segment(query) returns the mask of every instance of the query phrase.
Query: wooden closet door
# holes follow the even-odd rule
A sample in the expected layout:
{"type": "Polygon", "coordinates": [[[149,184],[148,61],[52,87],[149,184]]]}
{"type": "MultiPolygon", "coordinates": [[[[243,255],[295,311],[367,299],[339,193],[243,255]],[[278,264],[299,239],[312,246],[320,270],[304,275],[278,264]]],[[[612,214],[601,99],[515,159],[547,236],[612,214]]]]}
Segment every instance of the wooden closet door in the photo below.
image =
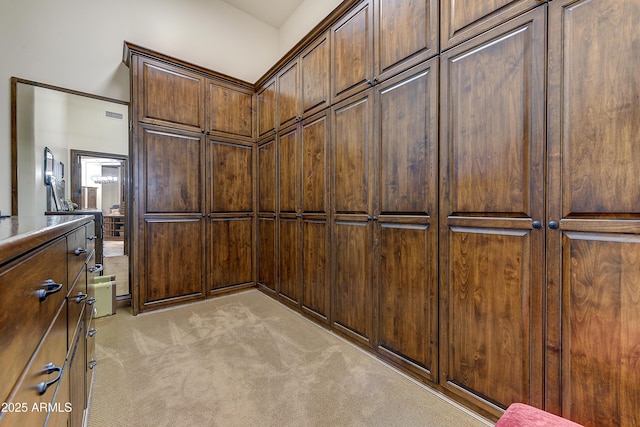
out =
{"type": "Polygon", "coordinates": [[[272,138],[261,142],[258,147],[257,163],[258,177],[258,211],[257,220],[258,244],[257,253],[258,263],[257,278],[258,284],[272,291],[276,291],[277,269],[277,255],[276,251],[277,235],[276,211],[277,193],[276,168],[277,164],[276,149],[276,139],[272,138]]]}
{"type": "Polygon", "coordinates": [[[373,95],[372,89],[332,107],[332,130],[333,182],[332,186],[333,202],[333,262],[335,279],[333,285],[332,323],[334,327],[365,345],[372,346],[373,322],[373,289],[372,266],[373,255],[372,192],[374,185],[371,171],[374,160],[372,131],[373,95]]]}
{"type": "Polygon", "coordinates": [[[448,51],[441,56],[441,183],[440,292],[442,302],[441,383],[453,392],[466,396],[473,395],[498,416],[495,405],[505,408],[512,402],[527,402],[536,406],[542,406],[542,294],[544,239],[544,201],[545,93],[546,7],[540,7],[481,36],[448,51]]]}
{"type": "Polygon", "coordinates": [[[302,186],[301,190],[302,234],[302,308],[322,322],[329,323],[330,281],[329,240],[330,236],[329,217],[329,142],[330,138],[329,125],[329,114],[325,112],[306,119],[302,122],[301,171],[302,186]]]}
{"type": "Polygon", "coordinates": [[[436,60],[431,60],[377,86],[377,144],[381,159],[376,165],[379,177],[379,190],[376,228],[379,236],[378,281],[378,353],[430,380],[437,380],[438,304],[437,298],[438,176],[438,73],[436,60]]]}
{"type": "Polygon", "coordinates": [[[279,214],[278,219],[279,231],[278,235],[279,249],[279,293],[290,302],[297,305],[300,298],[300,266],[301,260],[300,255],[300,234],[299,230],[301,223],[299,216],[299,206],[300,164],[299,159],[300,133],[299,126],[295,126],[280,134],[278,145],[278,192],[279,196],[278,205],[279,214]]]}
{"type": "Polygon", "coordinates": [[[330,54],[330,37],[329,32],[326,32],[306,48],[300,55],[302,107],[303,117],[307,117],[330,106],[330,80],[331,75],[330,54]]]}
{"type": "Polygon", "coordinates": [[[378,0],[374,3],[375,11],[374,20],[375,24],[375,69],[374,74],[378,81],[382,81],[425,60],[438,54],[438,42],[439,2],[435,0],[378,0]]]}
{"type": "Polygon", "coordinates": [[[473,0],[441,0],[441,13],[440,42],[442,51],[446,50],[487,30],[505,22],[514,17],[530,9],[540,5],[541,0],[485,0],[481,1],[473,0]]]}
{"type": "Polygon", "coordinates": [[[205,107],[204,103],[205,81],[204,77],[196,73],[164,62],[138,56],[134,56],[134,77],[138,88],[135,101],[137,106],[136,117],[138,122],[169,127],[198,132],[203,132],[205,128],[205,107]]]}
{"type": "Polygon", "coordinates": [[[371,0],[365,0],[353,10],[348,13],[331,28],[332,70],[331,74],[332,104],[337,102],[368,88],[372,84],[373,72],[373,17],[371,0]]]}
{"type": "Polygon", "coordinates": [[[640,2],[636,0],[605,1],[601,0],[579,1],[555,0],[549,6],[549,148],[548,273],[547,409],[587,426],[618,426],[627,427],[640,425],[640,369],[638,351],[640,344],[640,113],[639,45],[640,2]]]}

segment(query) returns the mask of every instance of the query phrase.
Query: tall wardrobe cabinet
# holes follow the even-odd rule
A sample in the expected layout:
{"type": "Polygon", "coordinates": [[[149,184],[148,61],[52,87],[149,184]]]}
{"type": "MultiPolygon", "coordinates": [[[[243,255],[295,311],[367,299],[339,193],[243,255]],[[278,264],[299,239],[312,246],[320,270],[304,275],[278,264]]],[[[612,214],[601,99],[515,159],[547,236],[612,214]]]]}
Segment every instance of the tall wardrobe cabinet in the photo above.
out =
{"type": "Polygon", "coordinates": [[[130,53],[131,80],[133,89],[132,106],[134,120],[132,124],[133,142],[131,150],[134,184],[132,195],[132,272],[139,289],[134,295],[134,312],[141,312],[179,302],[196,300],[225,291],[253,285],[254,197],[254,91],[250,85],[208,74],[197,68],[132,45],[127,45],[130,53]]]}

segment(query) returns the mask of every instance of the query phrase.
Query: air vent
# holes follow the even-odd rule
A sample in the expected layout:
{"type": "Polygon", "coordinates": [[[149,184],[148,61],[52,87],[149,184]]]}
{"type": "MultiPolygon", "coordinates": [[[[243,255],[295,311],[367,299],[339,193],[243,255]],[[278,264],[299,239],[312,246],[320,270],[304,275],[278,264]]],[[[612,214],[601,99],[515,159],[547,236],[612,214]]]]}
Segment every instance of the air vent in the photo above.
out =
{"type": "Polygon", "coordinates": [[[105,117],[115,119],[122,120],[123,118],[123,114],[115,112],[110,111],[106,110],[108,111],[105,111],[105,117]]]}

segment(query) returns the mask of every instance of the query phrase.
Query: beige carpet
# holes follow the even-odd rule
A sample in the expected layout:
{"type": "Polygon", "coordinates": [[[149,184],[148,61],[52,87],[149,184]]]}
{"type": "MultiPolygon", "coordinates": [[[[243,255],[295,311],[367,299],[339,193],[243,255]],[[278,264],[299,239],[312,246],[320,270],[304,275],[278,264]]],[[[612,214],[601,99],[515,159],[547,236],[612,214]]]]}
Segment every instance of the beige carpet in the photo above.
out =
{"type": "Polygon", "coordinates": [[[168,310],[133,317],[129,309],[119,310],[116,316],[97,319],[96,349],[99,362],[96,368],[89,417],[89,427],[132,426],[341,426],[486,426],[491,424],[423,387],[366,353],[255,290],[168,310]]]}
{"type": "Polygon", "coordinates": [[[128,258],[128,256],[122,255],[118,256],[104,256],[104,270],[103,275],[116,275],[116,295],[125,295],[129,294],[128,258]]]}

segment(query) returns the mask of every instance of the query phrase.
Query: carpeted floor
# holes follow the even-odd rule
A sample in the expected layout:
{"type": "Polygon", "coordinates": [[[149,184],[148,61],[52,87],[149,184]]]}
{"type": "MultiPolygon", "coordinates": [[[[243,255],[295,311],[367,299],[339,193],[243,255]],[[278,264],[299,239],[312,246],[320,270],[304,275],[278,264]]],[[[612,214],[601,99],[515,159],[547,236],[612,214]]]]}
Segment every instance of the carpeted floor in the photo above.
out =
{"type": "Polygon", "coordinates": [[[420,385],[370,355],[255,290],[176,308],[133,317],[129,309],[121,310],[114,316],[97,319],[96,349],[99,362],[96,368],[89,417],[89,427],[134,426],[408,426],[484,426],[492,424],[420,385]]]}
{"type": "Polygon", "coordinates": [[[129,294],[128,258],[128,256],[122,255],[117,256],[104,256],[104,270],[103,275],[116,275],[116,295],[125,295],[129,294]]]}

